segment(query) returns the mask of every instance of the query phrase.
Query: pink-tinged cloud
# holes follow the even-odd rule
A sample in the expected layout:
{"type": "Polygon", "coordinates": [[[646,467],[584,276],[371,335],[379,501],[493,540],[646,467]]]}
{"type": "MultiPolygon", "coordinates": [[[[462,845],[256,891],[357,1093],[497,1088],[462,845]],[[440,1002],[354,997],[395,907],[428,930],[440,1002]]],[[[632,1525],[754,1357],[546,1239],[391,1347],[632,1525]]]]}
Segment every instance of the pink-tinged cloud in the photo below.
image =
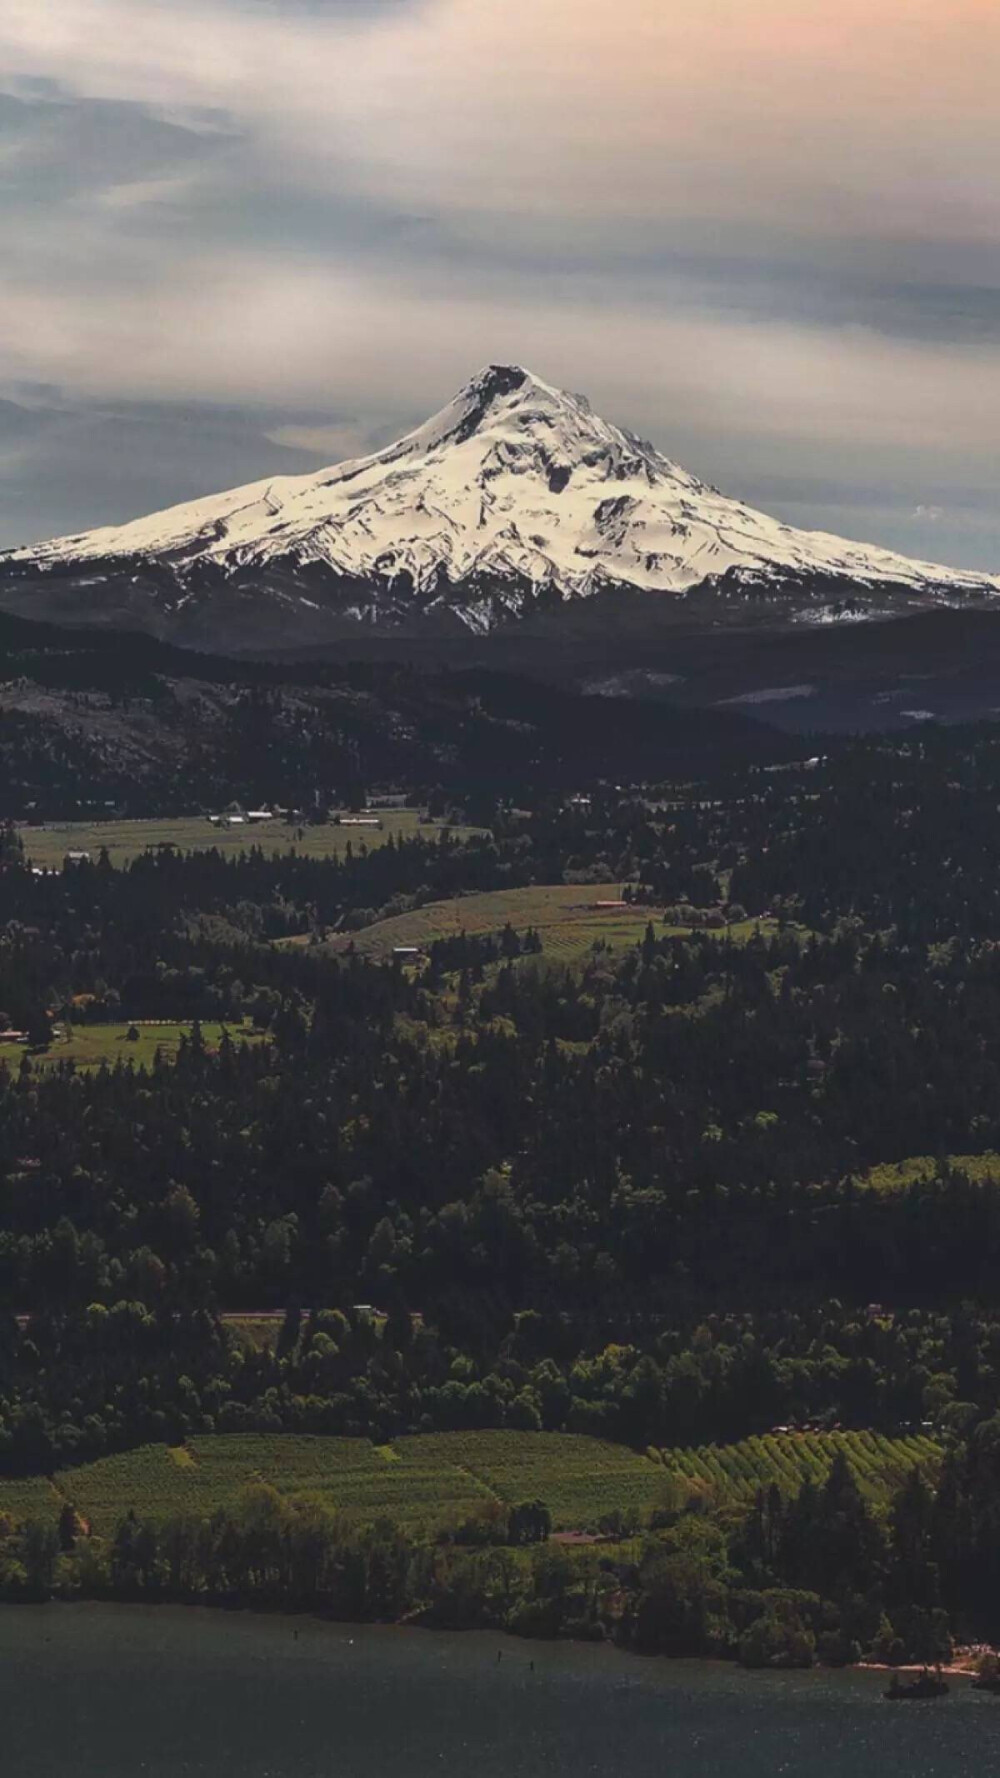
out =
{"type": "Polygon", "coordinates": [[[979,0],[614,0],[438,0],[380,10],[375,19],[187,0],[58,0],[54,7],[9,0],[0,23],[0,66],[7,78],[44,76],[81,95],[139,100],[168,112],[220,110],[310,182],[337,176],[372,194],[443,211],[632,215],[664,228],[677,216],[765,222],[813,231],[991,237],[1000,230],[996,93],[1000,88],[1000,6],[979,0]]]}

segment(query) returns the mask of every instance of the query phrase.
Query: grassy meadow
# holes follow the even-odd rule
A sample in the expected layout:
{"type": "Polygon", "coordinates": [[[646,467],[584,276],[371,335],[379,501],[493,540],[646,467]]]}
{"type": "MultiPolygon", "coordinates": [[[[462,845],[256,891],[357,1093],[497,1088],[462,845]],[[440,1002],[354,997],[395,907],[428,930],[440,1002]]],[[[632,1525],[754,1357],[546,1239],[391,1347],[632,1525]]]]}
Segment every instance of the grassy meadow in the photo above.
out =
{"type": "MultiPolygon", "coordinates": [[[[321,825],[302,825],[279,820],[230,828],[212,825],[205,815],[143,820],[115,820],[20,826],[19,830],[26,854],[33,864],[44,869],[61,868],[68,850],[89,851],[95,860],[102,846],[106,847],[113,866],[125,865],[147,849],[169,844],[183,852],[213,848],[232,856],[258,845],[268,854],[296,851],[299,855],[317,858],[341,857],[349,841],[356,853],[362,844],[370,849],[383,845],[389,837],[411,838],[418,834],[434,839],[442,832],[442,824],[422,822],[416,809],[370,811],[382,821],[381,828],[350,828],[328,823],[321,825]]],[[[459,838],[467,837],[478,829],[457,826],[450,829],[459,838]]]]}
{"type": "MultiPolygon", "coordinates": [[[[438,939],[499,933],[508,923],[519,935],[534,927],[540,935],[545,955],[560,963],[583,959],[598,942],[620,952],[637,944],[651,920],[658,937],[688,934],[693,928],[664,925],[658,910],[646,906],[601,908],[596,903],[616,898],[617,886],[559,884],[488,892],[432,902],[411,912],[374,923],[360,931],[331,940],[322,948],[339,953],[352,943],[359,954],[379,959],[389,956],[396,946],[426,946],[438,939]]],[[[748,921],[720,930],[740,942],[759,929],[767,930],[774,922],[748,921]]]]}
{"type": "MultiPolygon", "coordinates": [[[[33,1066],[71,1062],[79,1068],[95,1068],[104,1063],[111,1067],[118,1061],[130,1062],[137,1066],[151,1066],[159,1050],[167,1060],[175,1058],[182,1036],[191,1036],[191,1022],[136,1022],[137,1039],[129,1040],[130,1021],[109,1023],[72,1025],[55,1038],[45,1051],[31,1053],[33,1066]]],[[[266,1034],[254,1031],[250,1024],[204,1022],[201,1027],[203,1042],[210,1051],[217,1049],[224,1029],[234,1043],[266,1041],[266,1034]]],[[[26,1052],[20,1049],[14,1053],[18,1058],[26,1052]]]]}

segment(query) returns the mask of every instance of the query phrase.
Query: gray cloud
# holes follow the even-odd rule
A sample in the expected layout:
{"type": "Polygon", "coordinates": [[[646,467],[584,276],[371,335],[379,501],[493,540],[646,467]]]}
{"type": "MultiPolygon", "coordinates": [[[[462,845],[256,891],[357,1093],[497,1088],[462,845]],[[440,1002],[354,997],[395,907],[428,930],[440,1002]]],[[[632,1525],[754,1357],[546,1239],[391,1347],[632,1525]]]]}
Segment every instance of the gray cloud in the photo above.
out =
{"type": "Polygon", "coordinates": [[[620,0],[613,18],[600,0],[62,0],[54,11],[10,0],[0,22],[0,145],[0,385],[15,401],[0,413],[0,542],[103,522],[279,468],[306,467],[383,441],[439,403],[484,360],[512,356],[575,388],[716,482],[790,518],[976,566],[1000,562],[995,490],[1000,430],[1000,207],[994,175],[1000,16],[986,0],[909,0],[906,32],[859,0],[805,8],[788,0],[678,0],[670,7],[620,0]]]}
{"type": "Polygon", "coordinates": [[[162,504],[165,498],[181,500],[267,474],[298,473],[314,465],[315,453],[283,446],[269,431],[269,417],[203,406],[190,409],[170,404],[36,406],[29,409],[16,402],[0,402],[0,545],[51,534],[56,513],[56,529],[71,531],[141,513],[162,504]]]}
{"type": "Polygon", "coordinates": [[[115,189],[169,169],[188,169],[203,165],[215,144],[211,134],[152,115],[144,106],[116,101],[22,96],[0,93],[0,163],[3,167],[5,206],[23,201],[56,205],[86,193],[115,189]]]}

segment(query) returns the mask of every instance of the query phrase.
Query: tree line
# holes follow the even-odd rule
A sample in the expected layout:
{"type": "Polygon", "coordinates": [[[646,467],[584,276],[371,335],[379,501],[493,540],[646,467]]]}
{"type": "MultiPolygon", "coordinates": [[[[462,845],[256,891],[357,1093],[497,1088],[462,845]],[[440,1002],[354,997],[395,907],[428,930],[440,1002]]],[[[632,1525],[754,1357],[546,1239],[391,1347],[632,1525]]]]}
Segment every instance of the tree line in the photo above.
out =
{"type": "Polygon", "coordinates": [[[0,1521],[0,1596],[13,1601],[65,1596],[197,1601],[308,1610],[348,1621],[407,1621],[454,1629],[487,1628],[525,1636],[610,1640],[641,1653],[726,1656],[750,1666],[845,1664],[868,1658],[895,1664],[949,1659],[954,1635],[995,1636],[1000,1630],[996,1585],[1000,1546],[996,1508],[1000,1419],[993,1418],[950,1457],[936,1494],[916,1468],[899,1488],[884,1519],[873,1514],[841,1453],[820,1486],[808,1481],[789,1499],[772,1486],[744,1514],[721,1513],[706,1498],[663,1502],[643,1531],[569,1547],[551,1542],[545,1503],[528,1501],[507,1510],[489,1502],[456,1530],[445,1532],[346,1515],[319,1495],[283,1495],[265,1483],[250,1483],[233,1502],[203,1517],[184,1513],[153,1519],[128,1510],[109,1539],[93,1536],[69,1499],[51,1520],[0,1521]]]}

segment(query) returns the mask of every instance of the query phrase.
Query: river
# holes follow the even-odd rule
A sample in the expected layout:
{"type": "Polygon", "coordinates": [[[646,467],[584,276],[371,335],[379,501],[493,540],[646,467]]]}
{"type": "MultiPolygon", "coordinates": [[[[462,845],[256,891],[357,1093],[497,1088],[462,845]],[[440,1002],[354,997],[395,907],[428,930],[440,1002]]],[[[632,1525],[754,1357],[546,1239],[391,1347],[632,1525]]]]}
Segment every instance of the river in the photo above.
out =
{"type": "Polygon", "coordinates": [[[1000,1698],[973,1694],[961,1680],[940,1703],[892,1705],[881,1699],[882,1679],[872,1673],[759,1674],[720,1664],[639,1659],[602,1648],[395,1629],[330,1626],[314,1620],[181,1608],[80,1604],[0,1608],[0,1770],[14,1778],[201,1778],[619,1778],[797,1778],[973,1778],[1000,1769],[1000,1698]]]}

